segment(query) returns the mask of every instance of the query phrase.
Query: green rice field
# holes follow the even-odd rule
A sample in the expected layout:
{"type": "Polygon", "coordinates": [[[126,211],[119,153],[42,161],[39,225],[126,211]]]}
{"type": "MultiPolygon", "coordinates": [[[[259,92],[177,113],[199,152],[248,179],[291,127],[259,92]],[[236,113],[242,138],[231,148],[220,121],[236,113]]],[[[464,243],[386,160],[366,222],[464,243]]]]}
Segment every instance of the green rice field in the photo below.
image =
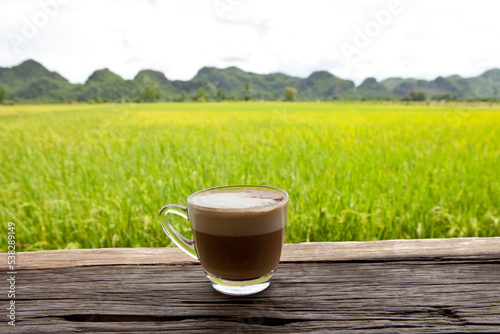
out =
{"type": "MultiPolygon", "coordinates": [[[[0,106],[0,245],[3,252],[7,251],[8,222],[15,223],[16,251],[75,248],[123,247],[163,247],[171,244],[159,225],[158,210],[168,203],[184,204],[188,195],[200,189],[229,184],[265,184],[285,189],[290,195],[286,242],[371,240],[413,238],[479,237],[500,236],[500,109],[486,105],[441,104],[325,103],[188,103],[0,106]]],[[[180,218],[174,223],[189,238],[189,223],[180,218]]]]}

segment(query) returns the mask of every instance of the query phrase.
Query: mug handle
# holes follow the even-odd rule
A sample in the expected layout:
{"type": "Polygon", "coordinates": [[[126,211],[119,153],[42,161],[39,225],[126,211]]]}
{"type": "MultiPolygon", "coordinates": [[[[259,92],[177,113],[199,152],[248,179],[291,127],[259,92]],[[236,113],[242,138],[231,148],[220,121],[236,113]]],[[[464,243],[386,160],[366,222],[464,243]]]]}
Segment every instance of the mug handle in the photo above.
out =
{"type": "MultiPolygon", "coordinates": [[[[166,224],[166,226],[164,225],[162,220],[160,220],[161,225],[164,231],[171,240],[182,250],[187,254],[198,261],[197,253],[194,247],[194,241],[186,238],[179,233],[174,228],[170,223],[168,219],[168,214],[170,213],[175,214],[185,219],[189,220],[186,214],[173,209],[169,209],[164,213],[166,224]]],[[[174,207],[182,210],[187,213],[187,207],[173,204],[169,204],[162,207],[159,213],[160,217],[164,210],[170,207],[174,207]]]]}

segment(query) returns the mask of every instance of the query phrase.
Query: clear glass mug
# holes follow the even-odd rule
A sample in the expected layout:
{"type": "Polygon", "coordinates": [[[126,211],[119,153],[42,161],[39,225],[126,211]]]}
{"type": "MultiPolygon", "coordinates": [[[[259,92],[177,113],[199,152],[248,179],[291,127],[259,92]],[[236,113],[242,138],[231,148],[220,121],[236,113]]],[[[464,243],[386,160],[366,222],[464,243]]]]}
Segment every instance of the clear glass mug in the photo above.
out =
{"type": "Polygon", "coordinates": [[[168,204],[161,208],[160,212],[162,228],[171,240],[183,251],[200,262],[214,289],[224,294],[240,296],[254,294],[262,291],[270,285],[270,280],[278,266],[284,241],[289,195],[285,190],[267,186],[240,185],[211,188],[199,191],[190,195],[187,200],[187,206],[168,204]],[[176,214],[190,221],[194,240],[189,240],[176,231],[168,220],[168,213],[176,214]]]}

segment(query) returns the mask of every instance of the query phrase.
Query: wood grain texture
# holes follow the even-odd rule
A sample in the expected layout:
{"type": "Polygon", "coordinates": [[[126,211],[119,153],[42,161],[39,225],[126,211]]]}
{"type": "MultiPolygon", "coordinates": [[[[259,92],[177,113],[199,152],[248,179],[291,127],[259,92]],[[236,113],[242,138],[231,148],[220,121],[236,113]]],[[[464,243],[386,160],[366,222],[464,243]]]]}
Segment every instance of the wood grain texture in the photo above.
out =
{"type": "MultiPolygon", "coordinates": [[[[260,294],[246,297],[231,297],[220,294],[213,290],[200,265],[176,248],[159,249],[141,248],[52,251],[20,253],[16,255],[16,327],[7,326],[7,321],[0,322],[0,333],[125,333],[185,332],[190,333],[240,333],[261,332],[294,333],[317,332],[360,333],[461,333],[471,332],[500,333],[500,238],[468,238],[464,239],[405,240],[367,242],[311,243],[285,245],[282,260],[269,288],[260,294]]],[[[7,305],[9,301],[6,291],[2,290],[0,304],[7,305]]],[[[6,254],[1,255],[2,267],[6,262],[6,254]]]]}
{"type": "MultiPolygon", "coordinates": [[[[458,257],[485,258],[496,258],[500,253],[500,237],[487,238],[426,239],[410,240],[394,240],[363,242],[322,242],[291,244],[285,244],[281,258],[281,262],[310,261],[367,261],[425,259],[452,259],[458,257]]],[[[197,262],[175,247],[169,248],[124,248],[61,250],[16,253],[16,268],[23,269],[62,268],[84,266],[107,265],[159,265],[192,264],[197,262]]],[[[7,254],[3,253],[0,257],[0,269],[7,269],[7,254]]]]}
{"type": "MultiPolygon", "coordinates": [[[[500,332],[500,260],[468,261],[440,261],[348,262],[323,262],[281,263],[269,289],[259,294],[247,297],[231,297],[219,294],[213,290],[199,265],[100,266],[37,270],[28,269],[19,271],[16,282],[16,328],[6,328],[11,333],[149,332],[228,332],[232,333],[263,332],[297,333],[310,332],[331,332],[424,333],[500,332]]],[[[4,322],[0,331],[5,332],[4,322]]]]}

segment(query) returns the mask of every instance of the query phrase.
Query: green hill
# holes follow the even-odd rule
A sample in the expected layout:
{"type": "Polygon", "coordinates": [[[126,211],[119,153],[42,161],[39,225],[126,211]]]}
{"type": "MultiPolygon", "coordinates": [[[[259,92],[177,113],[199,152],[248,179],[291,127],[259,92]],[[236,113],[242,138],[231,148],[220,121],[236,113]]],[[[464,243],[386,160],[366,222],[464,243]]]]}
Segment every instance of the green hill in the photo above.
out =
{"type": "Polygon", "coordinates": [[[51,72],[37,62],[32,60],[27,60],[20,64],[11,68],[0,68],[0,85],[6,88],[9,99],[30,100],[44,99],[49,100],[64,100],[66,96],[70,95],[70,91],[72,86],[68,81],[56,72],[51,72]]]}
{"type": "Polygon", "coordinates": [[[355,93],[354,97],[357,97],[363,99],[389,99],[399,97],[392,91],[391,91],[385,86],[381,83],[377,82],[375,78],[370,77],[365,79],[361,85],[355,89],[355,93]]]}
{"type": "Polygon", "coordinates": [[[300,99],[331,99],[344,93],[353,90],[355,86],[353,82],[348,80],[344,80],[336,77],[327,71],[318,71],[311,74],[308,78],[301,80],[301,81],[297,88],[298,92],[296,96],[300,99]]]}
{"type": "Polygon", "coordinates": [[[397,96],[403,96],[413,90],[422,90],[426,92],[428,98],[439,96],[447,96],[469,100],[496,99],[500,98],[500,69],[493,69],[486,72],[477,77],[467,78],[463,78],[457,75],[453,75],[445,78],[440,76],[435,79],[430,81],[413,79],[391,78],[385,80],[380,83],[397,96]]]}
{"type": "Polygon", "coordinates": [[[223,69],[212,67],[204,67],[189,81],[169,80],[162,72],[151,70],[142,70],[131,80],[126,80],[106,68],[95,71],[84,84],[72,84],[56,72],[51,72],[35,60],[28,60],[11,68],[0,68],[0,85],[6,88],[9,100],[41,102],[90,101],[133,101],[145,87],[152,86],[161,93],[161,100],[178,101],[194,98],[201,92],[209,99],[248,99],[281,100],[286,87],[294,87],[297,91],[297,100],[368,99],[401,99],[414,91],[425,91],[427,98],[440,99],[460,99],[477,100],[500,99],[500,69],[492,69],[476,77],[466,78],[455,75],[444,77],[440,76],[433,80],[423,80],[411,78],[390,78],[379,82],[374,78],[367,78],[357,88],[352,81],[339,78],[327,71],[316,71],[306,78],[295,77],[281,73],[259,74],[244,71],[234,66],[223,69]]]}
{"type": "Polygon", "coordinates": [[[489,98],[500,99],[500,69],[493,69],[485,72],[477,77],[468,79],[470,83],[470,94],[466,97],[471,98],[487,99],[489,98]]]}
{"type": "Polygon", "coordinates": [[[112,101],[124,99],[130,99],[138,95],[138,89],[136,89],[136,85],[133,81],[125,80],[116,74],[105,68],[106,69],[97,70],[90,76],[82,87],[78,87],[76,91],[81,91],[78,99],[83,101],[91,99],[103,98],[112,101]]]}
{"type": "Polygon", "coordinates": [[[237,98],[242,98],[246,95],[253,99],[279,99],[283,93],[284,89],[288,86],[297,87],[302,79],[286,75],[287,74],[277,73],[262,75],[244,71],[236,67],[231,67],[223,69],[219,69],[214,67],[203,67],[191,81],[198,82],[204,82],[212,84],[216,90],[221,90],[225,95],[237,98]]]}

